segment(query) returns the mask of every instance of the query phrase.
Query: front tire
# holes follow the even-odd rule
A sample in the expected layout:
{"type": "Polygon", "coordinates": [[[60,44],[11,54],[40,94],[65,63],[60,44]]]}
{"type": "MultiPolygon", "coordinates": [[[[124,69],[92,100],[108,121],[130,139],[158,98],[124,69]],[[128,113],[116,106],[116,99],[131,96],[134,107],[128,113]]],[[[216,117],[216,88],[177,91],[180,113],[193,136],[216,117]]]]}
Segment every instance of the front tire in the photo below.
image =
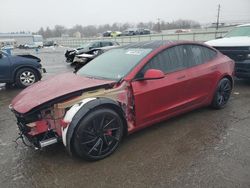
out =
{"type": "Polygon", "coordinates": [[[102,159],[112,154],[116,150],[120,143],[123,135],[123,122],[120,116],[116,112],[111,109],[105,108],[99,108],[101,109],[96,109],[83,118],[76,129],[73,138],[73,143],[74,153],[78,156],[88,160],[94,161],[102,159]]]}
{"type": "Polygon", "coordinates": [[[28,68],[25,68],[21,69],[17,72],[15,80],[16,84],[19,88],[25,88],[33,84],[39,80],[37,72],[35,70],[28,68]]]}
{"type": "Polygon", "coordinates": [[[224,78],[219,81],[214,97],[211,106],[216,109],[220,109],[224,108],[228,101],[230,97],[232,89],[232,83],[228,78],[224,78]]]}

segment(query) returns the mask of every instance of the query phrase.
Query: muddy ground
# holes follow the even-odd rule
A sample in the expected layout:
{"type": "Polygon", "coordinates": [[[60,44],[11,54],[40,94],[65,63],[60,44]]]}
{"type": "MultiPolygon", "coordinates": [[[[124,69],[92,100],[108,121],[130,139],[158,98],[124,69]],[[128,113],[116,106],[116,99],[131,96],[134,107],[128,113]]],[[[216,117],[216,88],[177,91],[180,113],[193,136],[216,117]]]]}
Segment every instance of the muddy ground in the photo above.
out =
{"type": "MultiPolygon", "coordinates": [[[[115,153],[106,159],[96,162],[88,162],[69,157],[62,144],[51,146],[42,151],[36,151],[26,147],[20,142],[18,146],[13,142],[18,134],[15,118],[8,108],[13,97],[18,94],[21,90],[15,88],[7,89],[0,83],[0,187],[6,188],[11,187],[193,187],[250,187],[250,81],[236,80],[234,91],[227,107],[222,110],[215,110],[208,108],[203,108],[158,124],[127,137],[115,153]]],[[[42,60],[44,66],[48,72],[44,77],[46,80],[49,76],[68,71],[73,71],[72,67],[65,62],[64,55],[65,48],[49,48],[40,50],[38,55],[42,60]]],[[[28,52],[35,53],[32,49],[28,52]]]]}

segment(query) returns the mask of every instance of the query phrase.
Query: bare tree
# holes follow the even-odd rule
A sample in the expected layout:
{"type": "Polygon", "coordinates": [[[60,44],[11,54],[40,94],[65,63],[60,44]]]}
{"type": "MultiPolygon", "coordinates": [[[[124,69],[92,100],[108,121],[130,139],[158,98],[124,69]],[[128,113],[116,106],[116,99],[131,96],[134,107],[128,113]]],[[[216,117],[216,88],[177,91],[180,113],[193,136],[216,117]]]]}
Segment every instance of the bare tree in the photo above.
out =
{"type": "MultiPolygon", "coordinates": [[[[53,30],[48,27],[45,30],[41,27],[37,33],[42,35],[44,38],[55,37],[61,37],[63,33],[64,34],[69,34],[69,36],[73,36],[74,33],[79,32],[81,33],[81,36],[87,37],[91,37],[99,35],[104,32],[107,31],[123,31],[129,28],[134,27],[134,25],[129,23],[113,23],[112,25],[106,24],[97,26],[93,25],[84,26],[80,25],[76,25],[71,28],[68,29],[63,26],[59,25],[56,25],[53,30]]],[[[160,20],[160,22],[141,22],[135,25],[137,26],[135,27],[142,28],[158,31],[160,27],[160,30],[177,29],[182,29],[199,28],[200,26],[199,22],[198,22],[191,20],[180,19],[175,21],[169,22],[165,22],[164,20],[160,20]]]]}

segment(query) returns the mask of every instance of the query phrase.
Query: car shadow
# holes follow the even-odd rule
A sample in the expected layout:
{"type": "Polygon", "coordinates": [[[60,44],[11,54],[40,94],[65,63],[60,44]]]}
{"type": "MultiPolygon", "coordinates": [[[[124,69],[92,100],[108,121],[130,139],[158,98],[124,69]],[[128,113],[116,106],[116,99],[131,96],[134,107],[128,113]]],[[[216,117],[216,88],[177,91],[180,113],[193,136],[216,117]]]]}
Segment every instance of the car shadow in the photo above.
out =
{"type": "Polygon", "coordinates": [[[235,78],[235,86],[239,85],[242,86],[250,86],[250,79],[243,79],[235,78]]]}

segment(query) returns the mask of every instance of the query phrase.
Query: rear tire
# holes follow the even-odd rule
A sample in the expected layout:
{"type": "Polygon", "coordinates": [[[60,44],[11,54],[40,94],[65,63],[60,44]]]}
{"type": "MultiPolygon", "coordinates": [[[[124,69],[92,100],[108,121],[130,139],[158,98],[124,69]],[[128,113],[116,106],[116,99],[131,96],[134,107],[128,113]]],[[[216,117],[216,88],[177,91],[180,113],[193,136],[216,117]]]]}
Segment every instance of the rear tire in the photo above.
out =
{"type": "Polygon", "coordinates": [[[37,72],[35,70],[28,68],[24,68],[22,69],[21,69],[17,72],[15,80],[16,85],[20,88],[25,88],[33,84],[39,80],[39,78],[37,72]]]}
{"type": "Polygon", "coordinates": [[[230,97],[232,89],[232,83],[228,78],[224,78],[219,81],[214,97],[211,106],[216,109],[221,109],[225,107],[230,97]]]}
{"type": "Polygon", "coordinates": [[[103,159],[110,155],[116,150],[120,143],[123,135],[123,122],[120,116],[116,112],[111,109],[105,108],[101,108],[93,111],[81,120],[78,126],[75,131],[73,138],[73,143],[74,153],[78,156],[83,158],[87,160],[94,161],[103,159]]]}

